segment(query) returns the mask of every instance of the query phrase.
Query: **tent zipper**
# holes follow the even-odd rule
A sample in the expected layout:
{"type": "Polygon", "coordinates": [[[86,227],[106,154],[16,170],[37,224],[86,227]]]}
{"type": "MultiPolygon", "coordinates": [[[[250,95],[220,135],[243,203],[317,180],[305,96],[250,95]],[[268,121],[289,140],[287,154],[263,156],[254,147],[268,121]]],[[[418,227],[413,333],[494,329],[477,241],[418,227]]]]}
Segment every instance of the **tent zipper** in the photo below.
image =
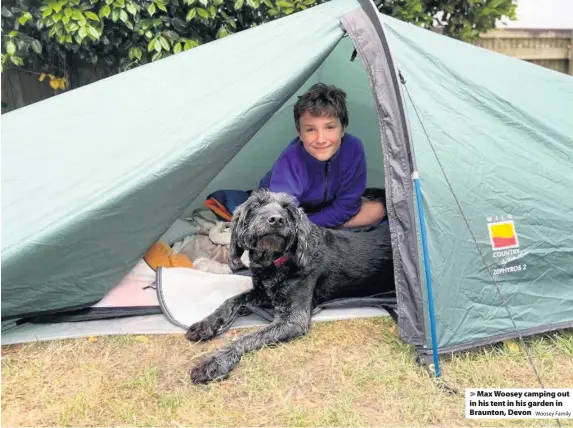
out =
{"type": "Polygon", "coordinates": [[[323,203],[326,203],[328,200],[328,180],[329,166],[330,160],[327,160],[325,164],[325,169],[324,184],[323,199],[323,203]]]}

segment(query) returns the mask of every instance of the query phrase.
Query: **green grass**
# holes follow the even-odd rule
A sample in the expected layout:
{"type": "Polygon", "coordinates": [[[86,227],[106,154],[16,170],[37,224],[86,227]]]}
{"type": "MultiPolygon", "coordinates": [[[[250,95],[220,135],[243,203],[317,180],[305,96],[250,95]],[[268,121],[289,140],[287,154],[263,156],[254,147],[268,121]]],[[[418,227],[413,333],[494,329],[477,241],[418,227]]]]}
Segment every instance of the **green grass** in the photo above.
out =
{"type": "MultiPolygon", "coordinates": [[[[459,394],[448,394],[437,387],[425,370],[415,365],[414,350],[399,339],[392,319],[387,318],[317,323],[309,335],[296,341],[246,355],[227,381],[203,386],[192,385],[188,378],[189,369],[197,359],[245,331],[232,331],[208,344],[190,344],[180,335],[150,336],[117,336],[48,342],[3,347],[2,368],[2,424],[6,426],[359,426],[556,426],[555,420],[487,420],[465,419],[465,387],[539,387],[523,348],[501,344],[441,358],[444,383],[459,390],[459,394]]],[[[573,383],[573,331],[527,338],[532,356],[546,387],[571,387],[573,383]]],[[[561,426],[573,426],[573,420],[561,420],[561,426]]]]}

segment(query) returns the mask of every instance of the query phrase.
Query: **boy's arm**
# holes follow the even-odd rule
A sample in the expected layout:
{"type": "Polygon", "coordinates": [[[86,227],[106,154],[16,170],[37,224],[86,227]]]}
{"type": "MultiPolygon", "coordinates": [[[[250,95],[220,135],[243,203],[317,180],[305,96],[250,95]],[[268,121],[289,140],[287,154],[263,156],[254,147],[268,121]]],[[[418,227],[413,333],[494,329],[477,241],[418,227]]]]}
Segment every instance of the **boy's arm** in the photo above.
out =
{"type": "Polygon", "coordinates": [[[367,180],[365,155],[362,143],[357,148],[353,162],[347,171],[340,188],[331,205],[316,213],[308,215],[309,219],[317,225],[325,227],[337,227],[342,225],[359,212],[362,204],[361,198],[366,188],[366,178],[367,180]]]}

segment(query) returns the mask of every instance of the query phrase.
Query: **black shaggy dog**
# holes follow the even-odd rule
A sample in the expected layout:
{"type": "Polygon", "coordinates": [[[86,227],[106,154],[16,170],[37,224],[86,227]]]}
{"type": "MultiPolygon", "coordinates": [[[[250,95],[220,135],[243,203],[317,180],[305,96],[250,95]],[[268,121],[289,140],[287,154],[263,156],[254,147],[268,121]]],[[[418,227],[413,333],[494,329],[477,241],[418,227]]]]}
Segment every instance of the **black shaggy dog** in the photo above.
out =
{"type": "Polygon", "coordinates": [[[341,297],[363,297],[394,290],[392,255],[388,223],[361,231],[332,230],[316,226],[308,220],[302,209],[296,207],[294,199],[287,194],[256,190],[247,201],[235,210],[231,225],[231,244],[229,260],[232,269],[236,270],[242,266],[240,256],[248,249],[253,282],[253,287],[250,291],[227,300],[212,314],[191,326],[186,333],[186,338],[191,341],[204,341],[212,338],[230,322],[245,305],[256,306],[270,305],[274,310],[275,317],[273,322],[259,331],[241,337],[229,346],[208,356],[190,371],[193,383],[204,383],[225,378],[239,361],[244,353],[280,342],[288,341],[305,334],[310,330],[312,311],[318,304],[341,297]]]}

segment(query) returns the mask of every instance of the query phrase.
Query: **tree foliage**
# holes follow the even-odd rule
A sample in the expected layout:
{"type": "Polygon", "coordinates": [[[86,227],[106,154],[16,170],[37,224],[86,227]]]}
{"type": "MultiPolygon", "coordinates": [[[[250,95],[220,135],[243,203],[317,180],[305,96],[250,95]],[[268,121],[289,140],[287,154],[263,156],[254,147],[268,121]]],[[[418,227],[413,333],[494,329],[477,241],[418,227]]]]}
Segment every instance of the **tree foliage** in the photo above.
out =
{"type": "MultiPolygon", "coordinates": [[[[51,87],[60,91],[68,87],[70,66],[75,63],[84,62],[106,66],[116,71],[121,71],[175,54],[228,35],[306,9],[327,0],[5,0],[1,8],[2,26],[2,68],[19,66],[50,78],[51,87]]],[[[495,21],[503,16],[513,17],[515,6],[512,0],[376,0],[381,12],[427,28],[438,24],[443,25],[445,34],[467,40],[495,26],[495,21]]]]}

